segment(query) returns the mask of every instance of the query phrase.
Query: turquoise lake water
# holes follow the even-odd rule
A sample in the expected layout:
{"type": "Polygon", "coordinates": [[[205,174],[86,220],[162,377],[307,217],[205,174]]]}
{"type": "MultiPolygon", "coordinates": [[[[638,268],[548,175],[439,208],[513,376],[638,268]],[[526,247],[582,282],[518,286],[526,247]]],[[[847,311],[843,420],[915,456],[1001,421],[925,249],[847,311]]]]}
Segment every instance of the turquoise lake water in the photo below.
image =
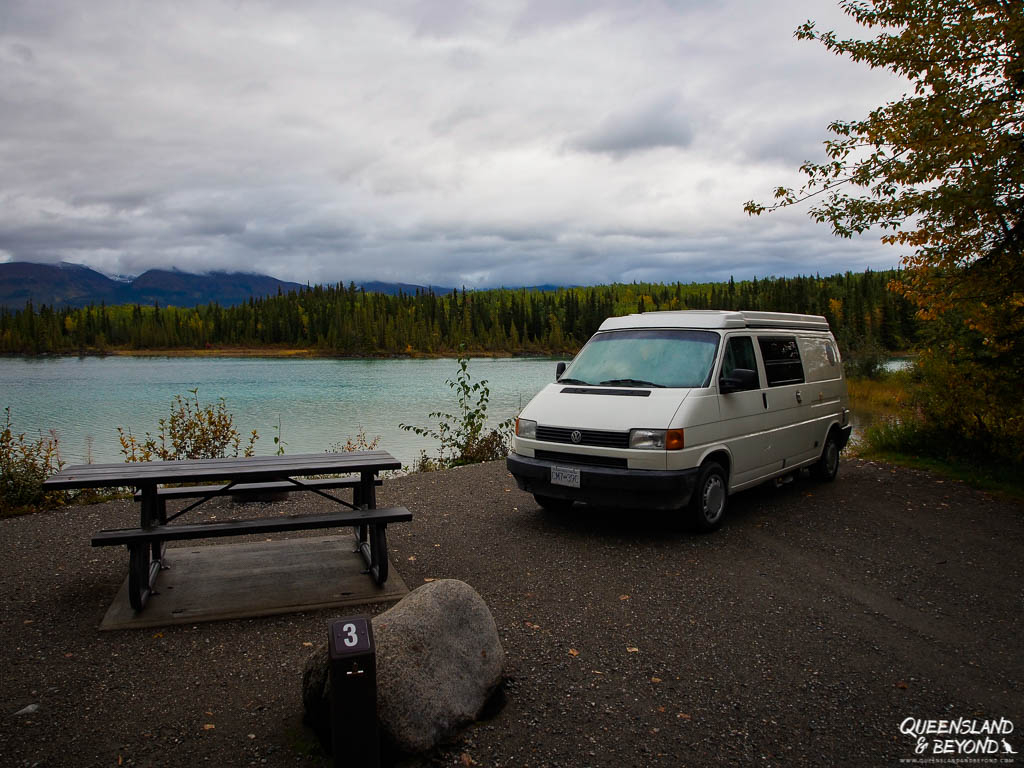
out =
{"type": "MultiPolygon", "coordinates": [[[[435,426],[426,416],[432,411],[456,412],[455,393],[444,383],[458,373],[455,359],[426,360],[229,358],[61,357],[40,359],[0,358],[0,409],[10,406],[14,431],[31,437],[54,429],[60,440],[61,457],[68,463],[123,461],[116,428],[120,425],[139,437],[158,431],[158,419],[168,417],[174,396],[198,387],[201,404],[224,398],[241,435],[257,429],[256,454],[272,454],[277,450],[273,440],[279,420],[286,453],[319,452],[355,436],[361,426],[371,438],[381,436],[380,446],[408,465],[424,450],[436,454],[436,444],[399,428],[400,423],[435,426]]],[[[515,359],[473,359],[468,366],[473,381],[487,380],[492,394],[488,414],[493,423],[516,414],[542,386],[554,379],[555,360],[515,359]]]]}

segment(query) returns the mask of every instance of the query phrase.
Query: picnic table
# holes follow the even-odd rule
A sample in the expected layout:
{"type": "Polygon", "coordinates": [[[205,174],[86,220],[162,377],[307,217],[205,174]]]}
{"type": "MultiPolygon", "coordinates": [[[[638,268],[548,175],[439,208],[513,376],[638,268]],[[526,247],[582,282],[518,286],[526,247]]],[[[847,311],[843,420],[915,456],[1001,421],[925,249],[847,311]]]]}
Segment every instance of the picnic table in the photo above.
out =
{"type": "Polygon", "coordinates": [[[367,571],[379,585],[386,581],[388,573],[386,524],[411,520],[411,513],[401,507],[377,509],[376,502],[377,473],[401,468],[400,462],[384,450],[195,460],[76,465],[65,468],[42,483],[45,491],[108,487],[135,487],[140,511],[140,527],[100,531],[92,537],[92,546],[127,545],[129,556],[128,595],[133,610],[142,611],[163,566],[167,541],[347,526],[354,527],[358,549],[367,564],[367,571]],[[188,524],[170,524],[213,497],[307,490],[339,504],[339,510],[323,513],[188,524]],[[166,504],[167,498],[197,498],[195,502],[168,516],[166,504]],[[346,488],[353,490],[351,502],[326,491],[346,488]]]}

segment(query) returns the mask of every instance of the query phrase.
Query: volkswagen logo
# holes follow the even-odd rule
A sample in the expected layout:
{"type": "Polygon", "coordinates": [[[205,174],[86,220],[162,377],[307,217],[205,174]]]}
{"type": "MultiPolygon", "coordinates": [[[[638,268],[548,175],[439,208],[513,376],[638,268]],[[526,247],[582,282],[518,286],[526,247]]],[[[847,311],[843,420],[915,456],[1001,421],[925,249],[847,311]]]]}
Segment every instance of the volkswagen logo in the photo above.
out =
{"type": "Polygon", "coordinates": [[[570,435],[570,439],[572,443],[576,444],[580,443],[582,439],[582,435],[581,431],[577,430],[573,430],[570,435]]]}

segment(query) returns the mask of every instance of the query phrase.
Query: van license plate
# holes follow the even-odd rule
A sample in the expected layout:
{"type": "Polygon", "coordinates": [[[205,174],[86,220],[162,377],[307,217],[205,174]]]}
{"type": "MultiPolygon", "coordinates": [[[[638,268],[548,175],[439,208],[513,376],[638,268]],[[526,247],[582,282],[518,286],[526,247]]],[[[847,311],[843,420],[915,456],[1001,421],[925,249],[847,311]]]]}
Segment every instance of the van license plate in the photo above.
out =
{"type": "Polygon", "coordinates": [[[580,488],[580,470],[576,468],[552,466],[550,470],[550,480],[553,485],[558,485],[576,488],[580,488]]]}

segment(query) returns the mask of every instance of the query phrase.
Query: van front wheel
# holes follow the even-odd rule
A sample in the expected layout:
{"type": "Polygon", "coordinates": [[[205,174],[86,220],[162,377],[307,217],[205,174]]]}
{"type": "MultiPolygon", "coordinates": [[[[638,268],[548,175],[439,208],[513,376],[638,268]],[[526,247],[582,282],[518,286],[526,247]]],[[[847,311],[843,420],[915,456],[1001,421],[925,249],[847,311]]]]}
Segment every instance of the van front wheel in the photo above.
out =
{"type": "Polygon", "coordinates": [[[817,479],[825,481],[830,481],[834,480],[838,472],[840,451],[839,442],[835,431],[830,431],[823,447],[821,456],[817,462],[811,468],[812,473],[817,479]]]}
{"type": "Polygon", "coordinates": [[[689,505],[690,518],[699,532],[710,532],[721,526],[725,515],[728,494],[725,470],[717,462],[707,461],[701,468],[689,505]]]}

